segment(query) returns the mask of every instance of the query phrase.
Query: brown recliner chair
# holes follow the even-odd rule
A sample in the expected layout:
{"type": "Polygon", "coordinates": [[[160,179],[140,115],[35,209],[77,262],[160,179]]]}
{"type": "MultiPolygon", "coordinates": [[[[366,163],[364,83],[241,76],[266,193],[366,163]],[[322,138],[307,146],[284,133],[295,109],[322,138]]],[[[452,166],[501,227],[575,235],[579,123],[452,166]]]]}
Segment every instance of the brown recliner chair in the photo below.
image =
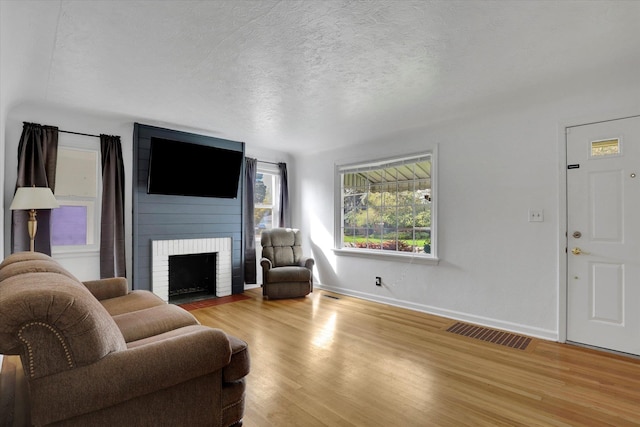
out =
{"type": "Polygon", "coordinates": [[[261,235],[262,255],[261,263],[263,274],[263,295],[269,298],[282,298],[303,297],[313,291],[313,273],[314,259],[302,255],[301,234],[299,230],[287,228],[275,228],[268,230],[264,230],[261,235]]]}

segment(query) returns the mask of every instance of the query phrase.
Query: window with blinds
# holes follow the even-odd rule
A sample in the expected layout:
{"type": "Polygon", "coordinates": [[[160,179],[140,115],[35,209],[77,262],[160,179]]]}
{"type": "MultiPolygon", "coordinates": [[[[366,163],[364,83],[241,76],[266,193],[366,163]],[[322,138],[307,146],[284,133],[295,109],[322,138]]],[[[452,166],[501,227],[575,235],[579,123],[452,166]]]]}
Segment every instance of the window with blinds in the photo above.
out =
{"type": "Polygon", "coordinates": [[[52,210],[51,222],[52,242],[52,249],[54,253],[94,250],[98,250],[100,226],[99,218],[101,201],[101,182],[99,150],[99,140],[95,138],[88,138],[81,136],[61,134],[59,142],[56,170],[56,184],[54,194],[61,208],[52,210]]]}

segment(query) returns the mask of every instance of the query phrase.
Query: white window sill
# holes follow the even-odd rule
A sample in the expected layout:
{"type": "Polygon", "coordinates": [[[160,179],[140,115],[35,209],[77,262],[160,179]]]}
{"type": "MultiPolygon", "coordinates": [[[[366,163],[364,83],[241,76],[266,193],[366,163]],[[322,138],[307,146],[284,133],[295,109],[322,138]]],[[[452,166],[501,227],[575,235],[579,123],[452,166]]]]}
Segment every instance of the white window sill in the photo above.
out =
{"type": "Polygon", "coordinates": [[[438,265],[440,259],[429,255],[421,255],[410,253],[405,253],[386,251],[341,248],[332,250],[338,256],[346,256],[373,259],[384,259],[386,260],[418,264],[431,265],[438,265]]]}
{"type": "Polygon", "coordinates": [[[99,246],[91,245],[85,246],[65,246],[67,247],[60,246],[52,248],[52,256],[55,258],[60,258],[62,259],[67,258],[90,257],[99,256],[100,252],[99,246]]]}

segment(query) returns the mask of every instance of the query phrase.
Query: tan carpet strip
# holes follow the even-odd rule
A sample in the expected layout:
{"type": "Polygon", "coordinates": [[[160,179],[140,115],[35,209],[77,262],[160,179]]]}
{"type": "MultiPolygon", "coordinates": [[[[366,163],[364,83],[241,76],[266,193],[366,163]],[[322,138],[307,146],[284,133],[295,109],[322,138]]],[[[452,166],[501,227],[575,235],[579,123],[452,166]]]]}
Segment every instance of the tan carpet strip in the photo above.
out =
{"type": "Polygon", "coordinates": [[[525,350],[531,341],[531,338],[506,332],[459,322],[457,322],[445,330],[449,332],[476,339],[521,350],[525,350]]]}

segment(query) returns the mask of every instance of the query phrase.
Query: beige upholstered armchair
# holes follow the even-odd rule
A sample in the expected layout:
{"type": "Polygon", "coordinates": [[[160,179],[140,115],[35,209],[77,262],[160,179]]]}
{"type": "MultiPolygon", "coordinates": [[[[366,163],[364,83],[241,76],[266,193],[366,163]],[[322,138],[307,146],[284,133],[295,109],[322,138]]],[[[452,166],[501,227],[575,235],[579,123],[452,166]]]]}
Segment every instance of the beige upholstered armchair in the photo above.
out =
{"type": "Polygon", "coordinates": [[[301,234],[299,230],[287,228],[277,228],[268,230],[263,230],[261,235],[262,255],[261,263],[263,274],[263,295],[270,298],[282,298],[301,297],[305,296],[313,291],[313,273],[314,259],[302,255],[301,234]]]}

